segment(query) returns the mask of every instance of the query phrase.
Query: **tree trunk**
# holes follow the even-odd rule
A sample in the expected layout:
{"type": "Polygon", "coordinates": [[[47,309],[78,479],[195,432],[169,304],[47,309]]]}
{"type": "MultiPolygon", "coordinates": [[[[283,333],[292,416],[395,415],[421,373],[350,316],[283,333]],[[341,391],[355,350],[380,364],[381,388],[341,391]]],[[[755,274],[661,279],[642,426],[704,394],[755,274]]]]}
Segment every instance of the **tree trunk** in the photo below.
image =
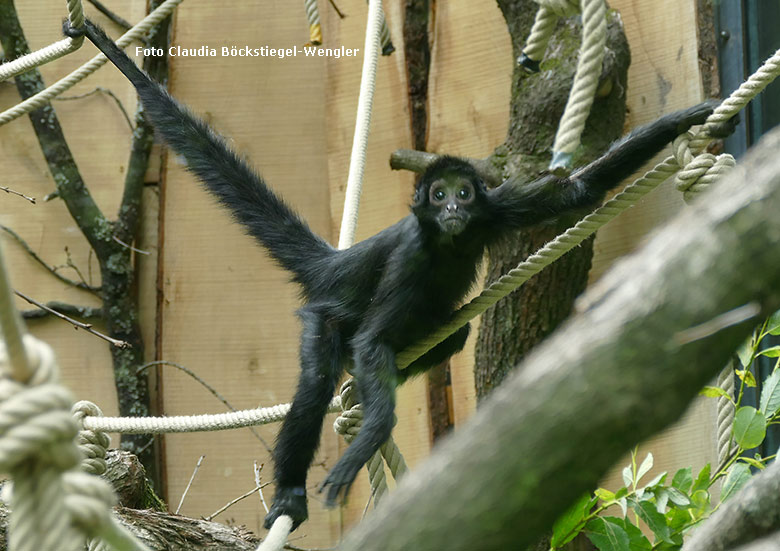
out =
{"type": "MultiPolygon", "coordinates": [[[[483,314],[476,349],[475,380],[478,399],[484,398],[531,349],[553,331],[571,310],[574,300],[585,288],[592,257],[592,238],[567,254],[511,295],[483,314]]],[[[539,74],[529,74],[518,64],[514,65],[509,130],[506,142],[498,148],[489,160],[506,175],[519,175],[530,183],[548,166],[553,142],[575,73],[581,30],[577,17],[560,21],[539,74]]],[[[595,101],[582,138],[582,146],[573,159],[575,166],[586,164],[604,152],[612,141],[621,136],[625,117],[625,94],[630,54],[619,17],[615,12],[610,12],[606,55],[595,101]]],[[[487,281],[494,281],[575,222],[577,217],[568,217],[554,223],[519,231],[490,250],[487,281]]],[[[514,57],[519,56],[528,36],[538,5],[531,0],[500,0],[498,4],[504,15],[512,40],[514,57]]]]}

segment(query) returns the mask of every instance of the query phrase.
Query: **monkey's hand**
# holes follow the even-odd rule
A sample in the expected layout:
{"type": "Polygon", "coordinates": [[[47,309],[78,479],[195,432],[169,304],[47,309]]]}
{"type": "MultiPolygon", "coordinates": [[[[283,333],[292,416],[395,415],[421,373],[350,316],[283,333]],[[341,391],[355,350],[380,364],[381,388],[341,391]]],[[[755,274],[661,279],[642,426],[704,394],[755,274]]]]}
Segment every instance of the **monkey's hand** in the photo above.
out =
{"type": "Polygon", "coordinates": [[[297,486],[295,487],[277,487],[273,504],[269,512],[264,519],[264,528],[270,529],[277,518],[284,515],[291,517],[293,521],[292,530],[294,530],[303,522],[308,518],[306,492],[304,487],[297,486]]]}
{"type": "Polygon", "coordinates": [[[343,457],[329,473],[318,489],[320,493],[325,491],[326,497],[325,503],[327,507],[334,507],[341,503],[344,503],[350,488],[363,464],[355,464],[349,460],[345,462],[343,457]]]}

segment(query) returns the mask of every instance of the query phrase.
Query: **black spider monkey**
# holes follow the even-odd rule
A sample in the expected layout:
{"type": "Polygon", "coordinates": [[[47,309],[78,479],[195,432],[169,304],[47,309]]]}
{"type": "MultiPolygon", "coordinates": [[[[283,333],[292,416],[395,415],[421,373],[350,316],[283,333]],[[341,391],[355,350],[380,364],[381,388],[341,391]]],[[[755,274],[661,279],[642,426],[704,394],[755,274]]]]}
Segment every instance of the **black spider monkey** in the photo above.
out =
{"type": "MultiPolygon", "coordinates": [[[[148,115],[169,146],[186,160],[188,167],[239,222],[301,286],[305,304],[299,312],[303,325],[300,354],[301,374],[290,412],[281,427],[274,453],[276,495],[264,524],[268,528],[279,515],[290,515],[296,527],[308,517],[305,486],[307,472],[317,448],[326,409],[341,376],[345,360],[351,358],[364,411],[363,428],[322,484],[329,506],[345,497],[359,470],[389,436],[394,423],[394,389],[407,378],[438,364],[463,347],[470,328],[465,326],[402,371],[396,368],[395,355],[447,320],[474,282],[485,247],[507,231],[541,222],[568,211],[592,205],[691,125],[703,123],[717,103],[708,102],[664,116],[615,143],[604,156],[565,178],[547,174],[528,184],[511,180],[490,190],[470,163],[451,157],[441,157],[427,168],[417,183],[411,208],[412,213],[394,225],[348,249],[338,251],[314,233],[213,130],[146,75],[97,27],[87,20],[85,34],[134,84],[148,115]]],[[[65,31],[70,37],[80,34],[66,22],[65,31]]]]}

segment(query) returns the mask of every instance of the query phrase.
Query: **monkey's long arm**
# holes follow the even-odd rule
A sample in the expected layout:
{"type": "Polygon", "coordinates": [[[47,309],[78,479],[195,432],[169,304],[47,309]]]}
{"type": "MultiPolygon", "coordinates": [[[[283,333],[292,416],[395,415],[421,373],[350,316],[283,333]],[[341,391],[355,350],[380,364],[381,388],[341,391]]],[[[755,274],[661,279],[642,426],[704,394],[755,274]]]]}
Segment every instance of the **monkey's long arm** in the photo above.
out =
{"type": "Polygon", "coordinates": [[[687,109],[671,113],[635,130],[611,146],[604,155],[590,164],[573,172],[569,178],[560,178],[553,175],[547,175],[525,185],[509,180],[489,193],[491,202],[499,214],[495,223],[500,226],[519,227],[535,224],[569,210],[592,205],[603,199],[605,193],[637,170],[677,136],[697,124],[702,124],[717,105],[718,101],[708,101],[687,109]]]}
{"type": "MultiPolygon", "coordinates": [[[[310,230],[308,226],[279,198],[269,189],[265,183],[225,142],[223,138],[215,133],[199,118],[167,93],[163,87],[151,79],[98,27],[88,20],[85,24],[87,36],[134,85],[149,117],[168,145],[186,160],[188,167],[234,216],[248,232],[265,246],[280,265],[294,274],[294,278],[308,290],[314,283],[313,264],[335,252],[333,248],[310,230]]],[[[77,33],[66,21],[64,31],[69,37],[77,33]]]]}

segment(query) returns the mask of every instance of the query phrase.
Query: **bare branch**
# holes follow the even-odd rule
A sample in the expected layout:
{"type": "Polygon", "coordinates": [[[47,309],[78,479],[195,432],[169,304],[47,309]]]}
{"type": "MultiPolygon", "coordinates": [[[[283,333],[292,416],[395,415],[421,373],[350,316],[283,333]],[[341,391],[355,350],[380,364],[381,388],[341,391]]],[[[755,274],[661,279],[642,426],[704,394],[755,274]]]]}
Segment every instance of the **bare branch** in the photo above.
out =
{"type": "Polygon", "coordinates": [[[28,196],[21,193],[10,188],[4,186],[0,186],[0,190],[4,191],[7,193],[11,194],[16,195],[25,199],[33,204],[36,204],[36,199],[33,197],[28,196]]]}
{"type": "Polygon", "coordinates": [[[53,98],[58,101],[68,101],[82,99],[98,93],[102,93],[111,97],[117,105],[119,109],[126,121],[131,131],[135,128],[134,127],[129,115],[119,99],[111,90],[103,87],[97,87],[91,91],[79,95],[67,96],[61,96],[53,98]]]}
{"type": "MultiPolygon", "coordinates": [[[[430,164],[442,157],[442,155],[428,152],[408,149],[398,149],[391,154],[390,161],[390,167],[394,170],[406,170],[418,173],[422,173],[430,164]]],[[[457,157],[471,164],[477,172],[491,188],[499,185],[503,181],[503,177],[501,173],[493,164],[486,160],[482,159],[475,159],[464,157],[457,157]]]]}
{"type": "Polygon", "coordinates": [[[136,253],[145,255],[149,255],[152,254],[148,251],[141,250],[132,246],[132,245],[126,243],[121,240],[117,237],[113,235],[113,240],[125,247],[136,253]]]}
{"type": "Polygon", "coordinates": [[[100,292],[100,288],[92,286],[83,281],[79,282],[63,276],[57,272],[57,268],[46,263],[30,246],[27,242],[12,229],[0,224],[0,229],[6,232],[20,244],[27,254],[42,266],[54,276],[61,281],[71,286],[76,287],[94,293],[100,292]]]}
{"type": "Polygon", "coordinates": [[[81,329],[102,339],[119,348],[131,348],[131,346],[128,342],[112,338],[93,329],[91,324],[80,322],[63,314],[54,310],[24,294],[14,289],[15,294],[29,303],[34,305],[67,322],[73,325],[75,329],[81,329]]]}
{"type": "Polygon", "coordinates": [[[185,489],[182,495],[179,503],[175,512],[175,514],[179,514],[184,501],[187,494],[204,459],[205,459],[205,455],[201,455],[198,460],[196,465],[185,489]]]}
{"type": "Polygon", "coordinates": [[[102,13],[107,17],[113,22],[120,27],[125,31],[129,30],[132,26],[129,22],[109,9],[97,0],[88,0],[98,11],[102,13]]]}
{"type": "Polygon", "coordinates": [[[81,306],[55,301],[51,301],[44,304],[49,310],[39,309],[22,311],[22,316],[25,320],[48,318],[51,314],[50,310],[56,311],[64,315],[84,319],[103,319],[103,311],[101,308],[85,306],[81,306]]]}
{"type": "MultiPolygon", "coordinates": [[[[155,366],[163,366],[165,365],[177,368],[191,377],[199,383],[211,393],[229,409],[232,411],[238,411],[235,407],[211,385],[190,369],[177,363],[163,360],[149,362],[140,366],[135,373],[139,374],[150,367],[155,366]]],[[[261,442],[268,452],[272,452],[272,448],[259,434],[254,427],[247,427],[257,439],[261,442]]]]}
{"type": "Polygon", "coordinates": [[[213,520],[217,516],[222,513],[235,504],[248,497],[249,497],[264,487],[269,485],[271,483],[264,483],[263,485],[256,487],[242,495],[232,500],[222,507],[210,515],[204,517],[204,520],[209,521],[213,520]]]}

